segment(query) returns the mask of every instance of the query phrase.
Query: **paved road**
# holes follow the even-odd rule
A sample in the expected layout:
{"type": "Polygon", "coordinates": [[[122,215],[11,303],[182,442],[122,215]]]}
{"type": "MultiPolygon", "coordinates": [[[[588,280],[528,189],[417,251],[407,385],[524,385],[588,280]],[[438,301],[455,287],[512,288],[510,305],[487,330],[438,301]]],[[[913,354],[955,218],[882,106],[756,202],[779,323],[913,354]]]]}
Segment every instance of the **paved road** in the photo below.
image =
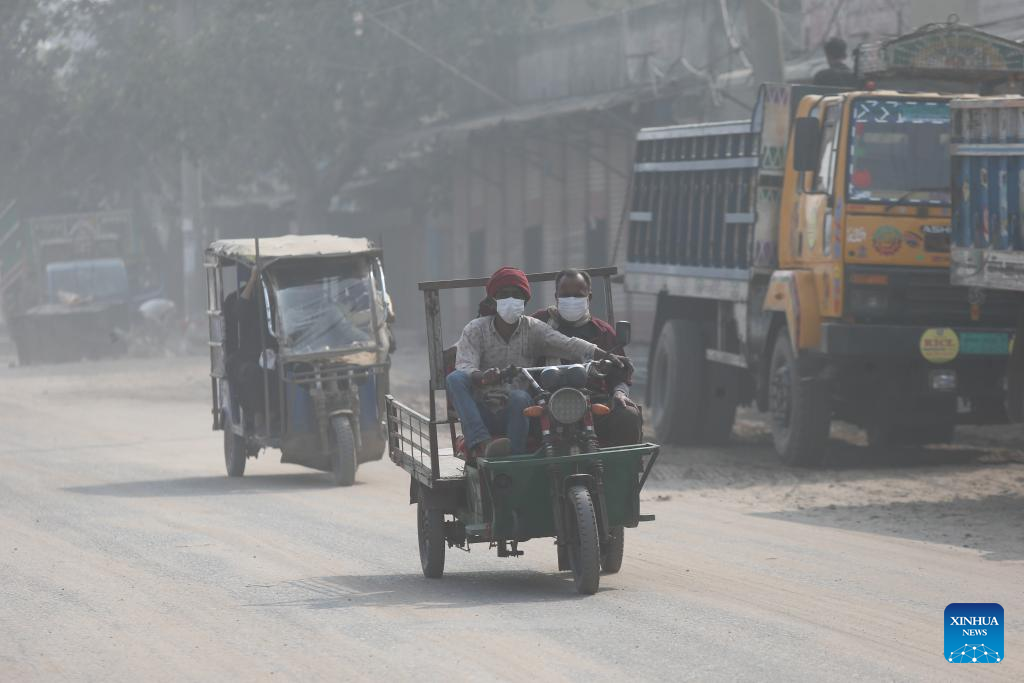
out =
{"type": "MultiPolygon", "coordinates": [[[[643,506],[659,519],[628,534],[624,572],[604,579],[596,596],[575,596],[569,576],[555,572],[554,548],[541,541],[526,543],[524,558],[501,561],[485,550],[450,553],[446,578],[428,581],[419,573],[413,511],[407,504],[407,479],[387,461],[361,467],[357,487],[334,489],[324,475],[279,463],[269,453],[252,463],[241,481],[224,477],[219,434],[211,433],[199,359],[0,370],[0,678],[7,680],[327,680],[360,679],[475,680],[495,678],[559,680],[1021,680],[1024,676],[1024,539],[1003,539],[1003,553],[915,539],[913,534],[866,532],[806,515],[757,510],[729,494],[728,480],[697,487],[674,484],[673,454],[643,506]],[[985,666],[947,665],[942,659],[942,610],[949,601],[1001,601],[1009,622],[1006,662],[985,666]]],[[[997,476],[1020,478],[1024,468],[1006,466],[997,476]]],[[[791,484],[774,480],[771,490],[791,484]]]]}

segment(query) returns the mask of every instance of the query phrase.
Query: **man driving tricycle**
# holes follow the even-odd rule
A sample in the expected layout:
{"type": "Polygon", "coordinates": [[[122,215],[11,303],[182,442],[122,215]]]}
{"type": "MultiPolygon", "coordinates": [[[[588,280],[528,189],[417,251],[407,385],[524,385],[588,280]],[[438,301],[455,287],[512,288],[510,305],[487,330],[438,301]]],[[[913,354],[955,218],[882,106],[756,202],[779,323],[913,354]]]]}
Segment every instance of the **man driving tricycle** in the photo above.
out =
{"type": "Polygon", "coordinates": [[[495,301],[495,315],[476,318],[465,327],[456,346],[455,370],[446,377],[446,385],[450,399],[462,421],[467,459],[472,460],[487,453],[494,454],[501,452],[525,453],[529,426],[524,410],[534,401],[523,386],[521,377],[515,376],[509,384],[501,382],[501,370],[510,366],[527,367],[535,365],[535,358],[551,355],[573,358],[580,361],[606,358],[618,367],[625,368],[624,360],[583,339],[566,336],[537,318],[524,316],[525,305],[532,293],[526,274],[516,268],[502,267],[492,275],[486,286],[487,296],[495,301]],[[507,434],[507,440],[491,440],[494,435],[507,434]]]}
{"type": "MultiPolygon", "coordinates": [[[[612,412],[590,391],[594,381],[629,367],[625,359],[583,339],[566,337],[541,320],[522,316],[534,282],[552,282],[558,273],[528,274],[506,267],[487,279],[421,283],[427,315],[430,384],[428,417],[388,396],[386,400],[390,459],[411,474],[410,502],[416,503],[421,566],[426,577],[443,575],[446,547],[468,550],[472,543],[488,543],[502,557],[520,556],[519,544],[533,538],[555,538],[559,570],[572,570],[577,591],[595,593],[602,573],[617,573],[622,562],[624,529],[654,518],[639,513],[639,494],[657,456],[658,446],[641,442],[602,449],[594,430],[594,418],[612,412]],[[440,315],[441,291],[485,287],[496,311],[472,321],[461,333],[452,365],[446,364],[440,315]],[[537,357],[567,358],[578,362],[553,366],[531,366],[537,357]],[[529,419],[537,420],[541,437],[535,449],[527,444],[529,419]],[[456,427],[461,421],[468,449],[465,459],[459,458],[456,427]],[[448,409],[442,418],[439,406],[448,404],[448,409]],[[491,437],[508,435],[499,442],[491,437]],[[442,392],[448,400],[437,401],[442,392]]],[[[616,268],[588,269],[589,276],[605,278],[607,304],[611,318],[611,288],[607,280],[616,268]]],[[[623,344],[628,324],[620,323],[623,344]]]]}

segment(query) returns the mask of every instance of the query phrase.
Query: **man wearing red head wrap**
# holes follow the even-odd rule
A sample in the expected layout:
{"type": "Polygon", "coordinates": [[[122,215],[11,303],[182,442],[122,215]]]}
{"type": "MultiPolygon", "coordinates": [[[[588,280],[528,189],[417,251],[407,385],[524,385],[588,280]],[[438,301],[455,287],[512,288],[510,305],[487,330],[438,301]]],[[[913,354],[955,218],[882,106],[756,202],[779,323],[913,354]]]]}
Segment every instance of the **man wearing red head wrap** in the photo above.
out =
{"type": "Polygon", "coordinates": [[[462,424],[469,457],[473,459],[482,455],[492,436],[507,434],[511,453],[525,452],[528,420],[521,412],[533,401],[518,378],[511,384],[501,384],[499,368],[511,366],[530,367],[534,358],[541,356],[565,357],[585,361],[592,358],[617,357],[602,350],[588,341],[567,337],[541,321],[522,315],[531,292],[528,279],[521,270],[504,266],[494,273],[487,284],[487,294],[495,303],[495,314],[476,318],[465,327],[456,346],[456,369],[447,377],[446,386],[462,424]]]}

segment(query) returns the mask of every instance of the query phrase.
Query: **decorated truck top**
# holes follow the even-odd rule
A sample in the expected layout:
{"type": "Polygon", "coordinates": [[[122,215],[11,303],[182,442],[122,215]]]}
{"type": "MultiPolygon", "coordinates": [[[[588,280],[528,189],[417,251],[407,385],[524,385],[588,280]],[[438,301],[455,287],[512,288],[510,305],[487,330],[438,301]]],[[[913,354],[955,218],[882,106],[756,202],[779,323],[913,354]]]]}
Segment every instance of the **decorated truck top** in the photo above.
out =
{"type": "Polygon", "coordinates": [[[958,98],[952,102],[953,136],[951,147],[953,192],[952,251],[951,273],[954,284],[992,289],[1024,291],[1024,127],[1024,98],[1016,95],[958,98]]]}

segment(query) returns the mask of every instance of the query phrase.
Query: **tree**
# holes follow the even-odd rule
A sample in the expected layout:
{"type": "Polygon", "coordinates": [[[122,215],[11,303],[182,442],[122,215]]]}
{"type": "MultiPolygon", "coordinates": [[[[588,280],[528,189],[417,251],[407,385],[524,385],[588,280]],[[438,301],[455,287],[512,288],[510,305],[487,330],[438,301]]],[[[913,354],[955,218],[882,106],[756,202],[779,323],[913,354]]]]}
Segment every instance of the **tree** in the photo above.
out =
{"type": "Polygon", "coordinates": [[[7,169],[23,183],[5,184],[11,194],[60,195],[80,209],[124,201],[126,193],[158,193],[169,199],[178,194],[175,166],[182,148],[202,163],[213,192],[243,193],[263,183],[282,185],[295,195],[297,221],[304,232],[326,229],[331,201],[342,185],[367,170],[368,154],[377,142],[456,115],[468,106],[497,103],[457,73],[492,82],[494,74],[479,74],[480,54],[500,48],[502,39],[538,22],[550,0],[225,0],[196,4],[195,30],[183,35],[177,24],[179,0],[9,0],[0,11],[0,59],[15,66],[0,77],[6,89],[2,101],[7,169]]]}
{"type": "Polygon", "coordinates": [[[466,84],[431,57],[438,57],[457,70],[474,71],[474,55],[492,45],[495,37],[517,31],[535,16],[530,0],[425,0],[420,2],[305,0],[283,3],[270,0],[232,0],[204,9],[198,33],[188,44],[185,57],[186,144],[205,164],[213,181],[224,190],[271,178],[280,179],[296,196],[296,220],[304,233],[328,229],[330,202],[342,185],[365,170],[368,153],[377,141],[453,115],[464,101],[466,84]]]}
{"type": "Polygon", "coordinates": [[[55,76],[66,63],[66,52],[52,45],[48,50],[43,47],[53,34],[53,26],[47,12],[43,11],[35,0],[9,0],[0,7],[0,89],[3,94],[0,98],[0,147],[4,160],[0,167],[0,198],[5,203],[19,197],[30,203],[38,194],[33,190],[37,177],[43,173],[49,159],[59,157],[60,149],[57,138],[66,123],[55,76]]]}

